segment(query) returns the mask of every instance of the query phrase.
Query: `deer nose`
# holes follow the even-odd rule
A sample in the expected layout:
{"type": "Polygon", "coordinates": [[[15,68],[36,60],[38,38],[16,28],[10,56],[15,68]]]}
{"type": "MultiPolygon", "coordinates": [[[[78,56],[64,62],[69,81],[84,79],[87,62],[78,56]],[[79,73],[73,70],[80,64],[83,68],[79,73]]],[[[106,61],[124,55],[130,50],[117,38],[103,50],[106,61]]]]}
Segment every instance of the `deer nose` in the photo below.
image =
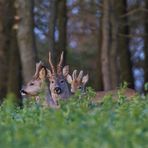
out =
{"type": "Polygon", "coordinates": [[[28,94],[27,93],[25,90],[21,89],[20,91],[22,95],[28,94]]]}
{"type": "Polygon", "coordinates": [[[55,87],[54,91],[56,92],[54,93],[61,94],[62,92],[62,91],[60,87],[55,87]]]}

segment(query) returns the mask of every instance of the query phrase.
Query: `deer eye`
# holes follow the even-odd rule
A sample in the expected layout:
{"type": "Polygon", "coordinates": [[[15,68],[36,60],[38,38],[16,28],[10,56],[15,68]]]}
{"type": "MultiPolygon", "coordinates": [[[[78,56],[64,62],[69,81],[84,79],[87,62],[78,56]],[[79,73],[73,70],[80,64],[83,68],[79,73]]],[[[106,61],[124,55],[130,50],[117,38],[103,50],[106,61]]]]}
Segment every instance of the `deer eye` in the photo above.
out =
{"type": "Polygon", "coordinates": [[[82,87],[80,85],[78,89],[81,89],[82,87]]]}
{"type": "Polygon", "coordinates": [[[60,83],[64,83],[64,80],[61,80],[60,83]]]}
{"type": "Polygon", "coordinates": [[[31,84],[30,82],[30,86],[34,85],[33,81],[31,84]]]}
{"type": "Polygon", "coordinates": [[[51,81],[52,85],[54,82],[55,81],[51,81]]]}

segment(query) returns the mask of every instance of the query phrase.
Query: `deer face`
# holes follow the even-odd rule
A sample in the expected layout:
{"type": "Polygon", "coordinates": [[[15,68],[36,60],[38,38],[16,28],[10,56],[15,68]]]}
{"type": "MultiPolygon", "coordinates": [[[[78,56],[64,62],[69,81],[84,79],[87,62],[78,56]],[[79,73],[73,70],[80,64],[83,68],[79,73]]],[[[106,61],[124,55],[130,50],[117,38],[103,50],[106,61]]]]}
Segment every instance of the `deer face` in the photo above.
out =
{"type": "Polygon", "coordinates": [[[51,72],[49,69],[48,72],[48,76],[50,83],[50,88],[51,94],[53,99],[59,99],[57,98],[65,99],[69,97],[70,93],[66,79],[67,76],[69,72],[69,66],[65,66],[62,70],[63,53],[61,55],[60,61],[57,67],[57,72],[55,72],[55,69],[51,61],[51,56],[49,52],[49,61],[51,68],[51,72]]]}
{"type": "Polygon", "coordinates": [[[78,90],[81,90],[79,91],[83,93],[84,91],[85,93],[85,89],[86,83],[87,83],[89,78],[88,79],[88,74],[84,76],[83,75],[83,71],[80,71],[79,75],[77,77],[77,70],[74,70],[72,76],[68,74],[67,76],[67,80],[68,82],[71,86],[71,92],[74,93],[78,90]]]}
{"type": "Polygon", "coordinates": [[[46,77],[47,73],[46,68],[42,65],[41,61],[40,63],[37,63],[36,66],[36,70],[35,75],[34,75],[32,80],[31,81],[27,83],[27,85],[22,88],[21,93],[24,97],[24,95],[31,96],[36,96],[42,91],[44,83],[44,81],[46,77]]]}
{"type": "Polygon", "coordinates": [[[23,95],[34,96],[38,95],[38,93],[39,93],[41,89],[40,89],[42,81],[41,83],[41,80],[32,80],[24,87],[23,88],[21,91],[22,96],[23,95]]]}
{"type": "MultiPolygon", "coordinates": [[[[69,67],[67,66],[66,65],[63,69],[63,70],[63,74],[61,75],[55,75],[49,74],[50,88],[51,92],[56,93],[54,94],[61,95],[65,90],[66,88],[67,90],[67,86],[66,77],[68,73],[67,73],[69,71],[69,67]],[[66,72],[64,72],[64,71],[68,71],[66,72]]],[[[50,73],[49,70],[48,72],[50,73]]]]}

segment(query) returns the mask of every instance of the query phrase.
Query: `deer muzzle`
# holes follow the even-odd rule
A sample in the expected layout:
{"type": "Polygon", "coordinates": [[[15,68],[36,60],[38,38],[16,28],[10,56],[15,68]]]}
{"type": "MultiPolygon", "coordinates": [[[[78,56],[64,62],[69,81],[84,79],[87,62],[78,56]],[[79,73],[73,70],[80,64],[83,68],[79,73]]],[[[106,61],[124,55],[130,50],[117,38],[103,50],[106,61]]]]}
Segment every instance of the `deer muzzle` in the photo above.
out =
{"type": "Polygon", "coordinates": [[[60,87],[56,87],[55,86],[54,91],[56,94],[61,94],[62,92],[61,88],[60,87]]]}
{"type": "Polygon", "coordinates": [[[20,91],[22,96],[27,95],[27,92],[25,90],[21,89],[20,91]]]}

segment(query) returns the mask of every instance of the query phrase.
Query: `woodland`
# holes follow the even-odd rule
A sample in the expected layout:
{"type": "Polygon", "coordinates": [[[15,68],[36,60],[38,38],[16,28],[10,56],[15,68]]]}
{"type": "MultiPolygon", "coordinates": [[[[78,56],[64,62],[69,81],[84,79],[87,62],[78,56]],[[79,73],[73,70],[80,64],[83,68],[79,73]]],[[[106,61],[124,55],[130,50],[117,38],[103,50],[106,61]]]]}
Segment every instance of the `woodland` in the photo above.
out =
{"type": "Polygon", "coordinates": [[[148,148],[148,47],[148,0],[0,0],[0,133],[0,147],[5,148],[80,148],[148,148]],[[80,82],[80,78],[87,85],[83,92],[81,87],[76,87],[76,85],[72,85],[72,78],[76,77],[76,69],[79,73],[76,82],[80,82]],[[30,88],[33,88],[33,95],[24,98],[22,94],[29,94],[30,88]],[[71,82],[69,88],[67,82],[71,82]],[[82,69],[84,75],[82,79],[82,69]],[[55,65],[57,71],[55,72],[55,65]]]}
{"type": "Polygon", "coordinates": [[[102,90],[110,90],[118,88],[125,82],[127,83],[129,88],[133,88],[140,92],[144,92],[144,85],[148,80],[148,19],[148,0],[66,0],[8,0],[0,0],[0,69],[0,97],[2,101],[6,96],[7,94],[12,93],[16,95],[16,97],[21,98],[20,94],[20,90],[32,77],[35,71],[35,63],[41,60],[48,66],[48,52],[52,52],[52,59],[54,64],[56,64],[62,51],[64,51],[64,65],[69,64],[71,74],[74,69],[81,70],[89,74],[89,82],[87,85],[92,87],[95,91],[102,90]]]}

